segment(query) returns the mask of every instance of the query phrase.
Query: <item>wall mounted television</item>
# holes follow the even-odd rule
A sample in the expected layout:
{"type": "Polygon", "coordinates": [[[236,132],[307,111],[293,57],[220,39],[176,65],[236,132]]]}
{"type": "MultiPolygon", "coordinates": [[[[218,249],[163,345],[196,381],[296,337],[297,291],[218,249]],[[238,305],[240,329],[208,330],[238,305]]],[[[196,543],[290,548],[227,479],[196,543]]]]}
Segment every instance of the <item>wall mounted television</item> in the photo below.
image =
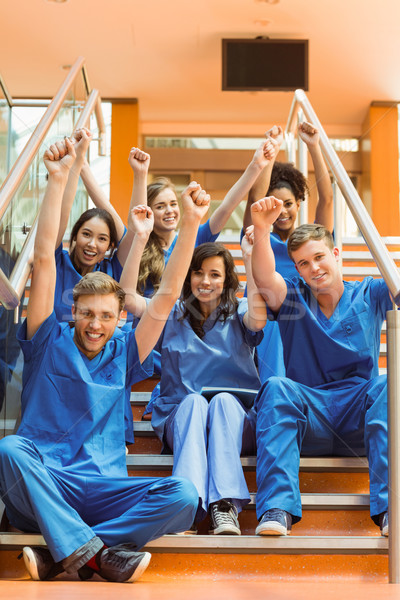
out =
{"type": "Polygon", "coordinates": [[[253,39],[222,39],[222,90],[227,91],[291,91],[298,89],[308,90],[308,40],[300,39],[282,39],[257,38],[253,39]]]}

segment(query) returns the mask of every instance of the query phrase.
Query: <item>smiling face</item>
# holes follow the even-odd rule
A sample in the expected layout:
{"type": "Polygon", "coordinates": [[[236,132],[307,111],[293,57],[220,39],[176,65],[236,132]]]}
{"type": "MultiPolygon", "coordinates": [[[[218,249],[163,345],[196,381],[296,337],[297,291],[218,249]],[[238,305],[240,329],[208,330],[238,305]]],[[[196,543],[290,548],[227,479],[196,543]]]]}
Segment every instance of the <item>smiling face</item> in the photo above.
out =
{"type": "Polygon", "coordinates": [[[283,201],[283,205],[282,210],[278,218],[273,225],[273,232],[279,235],[281,239],[286,240],[295,227],[298,212],[300,204],[300,201],[296,199],[292,192],[288,189],[284,187],[274,189],[268,194],[283,201]]]}
{"type": "Polygon", "coordinates": [[[203,260],[200,269],[192,271],[190,281],[192,294],[198,299],[200,305],[200,309],[204,316],[208,316],[221,302],[221,296],[224,289],[225,279],[225,265],[222,256],[213,256],[203,260]]]}
{"type": "Polygon", "coordinates": [[[102,219],[98,217],[93,217],[85,222],[78,231],[74,241],[73,254],[73,261],[78,271],[83,275],[93,270],[96,264],[104,259],[106,253],[110,247],[110,232],[107,223],[102,219]]]}
{"type": "Polygon", "coordinates": [[[299,274],[310,287],[312,291],[318,294],[339,294],[340,297],[343,284],[338,262],[339,260],[339,250],[336,248],[330,249],[322,238],[321,240],[309,240],[295,250],[292,250],[292,257],[296,268],[299,274]]]}
{"type": "Polygon", "coordinates": [[[75,323],[74,337],[74,341],[79,350],[90,359],[94,358],[101,350],[114,333],[120,317],[119,302],[117,296],[113,293],[108,294],[98,294],[80,295],[72,307],[72,312],[75,323]]]}
{"type": "Polygon", "coordinates": [[[151,208],[154,214],[154,232],[158,235],[162,237],[175,231],[178,225],[180,214],[179,206],[175,192],[170,188],[166,188],[161,191],[151,203],[151,208]]]}

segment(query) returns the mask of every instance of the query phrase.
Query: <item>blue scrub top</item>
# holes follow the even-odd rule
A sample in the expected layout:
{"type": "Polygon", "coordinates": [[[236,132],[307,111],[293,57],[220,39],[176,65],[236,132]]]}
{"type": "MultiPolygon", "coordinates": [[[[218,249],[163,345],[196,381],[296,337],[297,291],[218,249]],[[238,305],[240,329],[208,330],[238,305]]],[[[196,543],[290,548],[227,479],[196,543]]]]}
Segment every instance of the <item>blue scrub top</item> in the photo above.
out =
{"type": "Polygon", "coordinates": [[[387,286],[383,280],[368,277],[362,281],[344,281],[344,291],[332,316],[328,319],[322,312],[308,285],[301,279],[286,280],[288,294],[277,316],[284,350],[284,356],[287,378],[312,387],[328,384],[337,381],[343,387],[343,380],[354,377],[358,377],[367,380],[379,375],[378,362],[382,322],[386,317],[386,311],[392,309],[392,304],[387,286]]]}
{"type": "Polygon", "coordinates": [[[240,299],[237,311],[224,322],[219,317],[220,311],[219,307],[211,314],[204,324],[205,335],[202,339],[195,333],[187,320],[179,320],[183,313],[179,301],[175,304],[156,347],[161,353],[162,371],[160,387],[160,396],[154,400],[152,420],[153,427],[161,438],[163,437],[164,423],[168,415],[185,396],[191,393],[200,393],[203,386],[259,389],[260,382],[253,358],[253,348],[262,340],[263,332],[252,332],[243,324],[243,317],[247,310],[247,299],[240,299]]]}
{"type": "MultiPolygon", "coordinates": [[[[63,250],[62,244],[55,250],[56,269],[57,275],[54,302],[54,308],[57,320],[61,322],[72,321],[72,316],[71,307],[73,303],[73,289],[83,276],[75,269],[67,250],[63,250]]],[[[105,258],[100,262],[95,265],[94,271],[101,271],[111,276],[118,282],[122,273],[122,267],[115,252],[111,258],[105,258]]]]}
{"type": "MultiPolygon", "coordinates": [[[[195,243],[196,247],[203,243],[208,242],[215,242],[219,235],[219,233],[213,235],[210,229],[209,220],[207,220],[204,224],[200,225],[198,231],[195,243]]],[[[179,233],[177,233],[172,243],[168,249],[164,251],[164,255],[165,267],[168,262],[176,243],[179,233]]],[[[154,295],[154,288],[152,283],[148,280],[147,280],[145,289],[143,295],[146,297],[150,297],[154,295]]]]}
{"type": "Polygon", "coordinates": [[[54,311],[42,324],[31,340],[26,340],[26,320],[21,326],[18,336],[24,355],[23,388],[21,401],[22,409],[22,418],[17,434],[32,440],[43,456],[44,465],[92,474],[100,474],[114,476],[127,476],[126,465],[124,423],[124,403],[126,386],[148,377],[152,372],[152,354],[140,364],[134,330],[128,333],[117,330],[98,355],[91,360],[81,353],[73,340],[74,330],[66,323],[58,323],[54,311]]]}

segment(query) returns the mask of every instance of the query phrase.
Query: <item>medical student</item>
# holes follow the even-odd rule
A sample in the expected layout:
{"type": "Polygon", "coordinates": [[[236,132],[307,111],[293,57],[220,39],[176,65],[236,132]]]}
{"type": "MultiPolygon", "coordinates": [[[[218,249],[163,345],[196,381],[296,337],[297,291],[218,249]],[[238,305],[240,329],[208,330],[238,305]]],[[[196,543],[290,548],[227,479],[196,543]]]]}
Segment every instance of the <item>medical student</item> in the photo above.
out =
{"type": "MultiPolygon", "coordinates": [[[[16,434],[0,440],[0,490],[10,524],[26,532],[41,532],[49,549],[26,547],[24,551],[25,563],[33,579],[40,580],[51,578],[64,570],[87,579],[95,573],[110,581],[129,582],[136,580],[147,566],[151,555],[139,551],[148,541],[169,532],[178,531],[191,524],[198,505],[197,493],[191,482],[178,478],[139,478],[127,476],[123,429],[125,386],[148,376],[152,369],[151,351],[180,292],[190,261],[199,224],[208,209],[209,198],[198,185],[189,186],[182,195],[184,211],[180,236],[163,277],[163,282],[135,330],[125,333],[116,329],[125,300],[125,291],[107,273],[89,272],[75,286],[73,311],[74,329],[57,321],[54,311],[54,292],[56,281],[54,250],[61,210],[62,196],[75,154],[74,146],[68,138],[47,150],[44,159],[50,175],[39,218],[35,247],[32,281],[27,316],[19,335],[25,358],[21,424],[16,434]]],[[[127,263],[133,271],[136,255],[142,252],[141,237],[136,235],[127,263]]],[[[151,219],[150,211],[146,209],[146,218],[151,219]]]]}
{"type": "Polygon", "coordinates": [[[388,535],[387,411],[387,376],[379,376],[378,365],[381,325],[392,304],[386,284],[382,279],[367,278],[362,281],[343,282],[339,266],[339,251],[334,245],[331,233],[321,225],[302,225],[292,233],[288,241],[288,251],[299,276],[292,279],[283,278],[276,270],[274,254],[270,240],[270,227],[281,214],[283,200],[268,196],[251,205],[254,227],[253,271],[255,280],[267,303],[269,310],[278,323],[283,343],[286,377],[272,377],[264,383],[256,400],[257,423],[257,514],[260,522],[255,532],[260,535],[286,535],[302,515],[298,476],[300,455],[367,455],[369,464],[370,486],[370,511],[372,519],[380,526],[382,535],[388,535]]]}
{"type": "MultiPolygon", "coordinates": [[[[292,262],[287,253],[287,241],[290,235],[294,231],[301,202],[305,200],[308,190],[307,182],[303,174],[290,163],[275,162],[283,139],[283,133],[281,127],[275,125],[266,135],[270,138],[275,148],[275,153],[273,158],[267,165],[250,191],[244,218],[244,227],[251,226],[251,204],[266,195],[279,198],[283,203],[281,213],[272,226],[272,232],[270,238],[275,257],[277,271],[284,277],[295,277],[297,273],[292,262]]],[[[314,222],[324,225],[329,231],[333,231],[333,193],[329,174],[319,144],[319,131],[308,122],[302,122],[298,128],[298,133],[301,140],[306,144],[313,163],[318,195],[314,222]]],[[[256,350],[259,373],[262,382],[272,375],[285,375],[282,345],[277,324],[271,321],[266,329],[263,340],[256,350]]]]}
{"type": "Polygon", "coordinates": [[[93,271],[100,271],[108,274],[118,281],[132,242],[133,236],[125,227],[119,215],[110,203],[97,183],[86,160],[86,155],[92,136],[91,132],[85,127],[74,132],[73,139],[75,143],[76,159],[70,171],[62,202],[59,227],[56,243],[56,262],[57,276],[55,294],[55,310],[58,321],[72,321],[72,315],[71,308],[73,303],[72,292],[73,288],[83,275],[93,271]],[[69,249],[63,250],[63,239],[68,223],[80,176],[89,194],[96,206],[84,212],[73,226],[71,231],[69,249]]]}
{"type": "MultiPolygon", "coordinates": [[[[165,178],[158,178],[147,187],[147,204],[152,208],[154,215],[154,229],[150,236],[141,261],[138,284],[138,292],[149,298],[158,287],[163,270],[168,262],[170,254],[178,238],[177,228],[179,223],[180,214],[175,189],[171,182],[165,178]]],[[[206,222],[200,226],[196,242],[196,247],[202,243],[215,241],[233,212],[248,193],[250,189],[274,155],[275,148],[269,139],[260,144],[245,171],[229,191],[224,199],[206,222]]],[[[149,161],[146,157],[146,153],[136,148],[132,148],[129,161],[134,172],[134,185],[132,195],[131,206],[135,204],[135,197],[142,197],[142,191],[147,179],[147,173],[145,165],[149,166],[149,161]]],[[[151,399],[143,414],[148,415],[152,409],[152,403],[159,393],[159,384],[153,392],[151,399]]],[[[161,373],[160,359],[156,351],[154,355],[155,371],[161,373]]]]}
{"type": "MultiPolygon", "coordinates": [[[[266,304],[255,289],[250,266],[252,247],[246,237],[242,241],[245,267],[248,279],[248,299],[237,299],[236,294],[239,284],[231,254],[221,243],[205,243],[196,248],[183,288],[181,297],[174,307],[156,347],[161,352],[162,370],[159,397],[153,401],[152,426],[163,443],[165,451],[172,451],[174,455],[173,474],[190,479],[196,486],[200,501],[195,523],[203,519],[209,511],[211,520],[210,534],[241,534],[237,514],[250,500],[240,460],[241,453],[254,453],[255,449],[250,404],[245,405],[241,388],[257,390],[260,384],[253,358],[253,350],[262,337],[262,329],[266,322],[266,304]],[[217,388],[208,400],[202,393],[202,387],[217,388]]],[[[146,300],[138,295],[132,302],[132,311],[139,315],[146,305],[146,300]]]]}

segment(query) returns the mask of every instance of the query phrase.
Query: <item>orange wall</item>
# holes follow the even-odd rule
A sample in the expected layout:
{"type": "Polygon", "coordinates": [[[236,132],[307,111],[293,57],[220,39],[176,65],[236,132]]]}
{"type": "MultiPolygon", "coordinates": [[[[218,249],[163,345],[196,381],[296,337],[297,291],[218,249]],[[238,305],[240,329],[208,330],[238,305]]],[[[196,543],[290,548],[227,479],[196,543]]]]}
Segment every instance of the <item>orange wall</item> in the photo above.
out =
{"type": "Polygon", "coordinates": [[[131,195],[133,179],[133,173],[131,168],[128,163],[129,152],[132,146],[138,146],[139,130],[139,106],[136,100],[128,100],[124,101],[112,101],[111,147],[110,193],[110,198],[111,202],[126,224],[131,195]]]}
{"type": "Polygon", "coordinates": [[[363,128],[362,146],[363,150],[363,195],[365,203],[380,234],[386,236],[400,235],[399,177],[398,114],[397,106],[377,103],[370,106],[363,128]]]}

